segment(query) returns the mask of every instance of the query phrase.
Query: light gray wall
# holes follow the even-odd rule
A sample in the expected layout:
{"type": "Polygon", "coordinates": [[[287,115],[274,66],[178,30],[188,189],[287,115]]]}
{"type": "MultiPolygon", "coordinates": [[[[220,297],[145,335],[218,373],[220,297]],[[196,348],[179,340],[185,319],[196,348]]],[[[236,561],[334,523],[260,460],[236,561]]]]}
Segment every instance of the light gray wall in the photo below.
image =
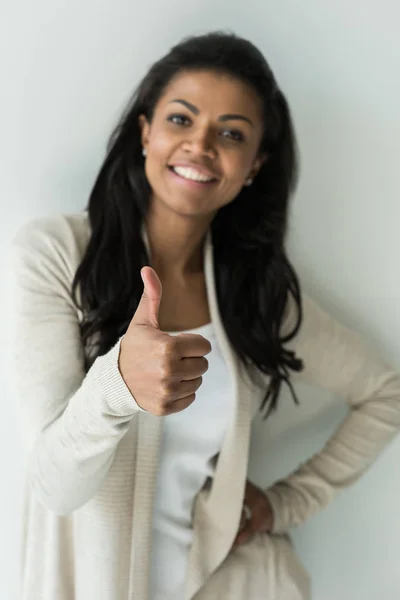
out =
{"type": "MultiPolygon", "coordinates": [[[[9,376],[9,324],[7,316],[12,300],[7,294],[9,273],[8,243],[19,225],[37,215],[82,210],[103,156],[107,136],[130,93],[150,63],[184,35],[225,27],[250,38],[265,52],[291,104],[302,154],[302,178],[294,203],[289,245],[290,255],[306,287],[336,315],[375,342],[384,356],[400,370],[400,271],[398,267],[400,211],[400,171],[397,166],[400,154],[400,68],[399,3],[388,0],[341,0],[219,1],[148,0],[140,4],[131,0],[38,0],[1,3],[0,28],[2,88],[0,96],[1,132],[1,178],[0,265],[2,269],[0,307],[3,317],[3,342],[0,353],[3,398],[0,425],[0,470],[3,475],[0,499],[0,596],[9,600],[17,599],[18,536],[21,488],[17,414],[9,376]]],[[[400,479],[399,475],[400,445],[398,438],[358,484],[341,496],[328,509],[294,533],[297,549],[313,576],[315,600],[397,600],[400,596],[400,479]]],[[[343,401],[312,389],[301,388],[302,408],[297,410],[285,394],[280,416],[266,424],[255,423],[250,472],[255,481],[266,483],[284,475],[322,445],[344,414],[343,401]]]]}

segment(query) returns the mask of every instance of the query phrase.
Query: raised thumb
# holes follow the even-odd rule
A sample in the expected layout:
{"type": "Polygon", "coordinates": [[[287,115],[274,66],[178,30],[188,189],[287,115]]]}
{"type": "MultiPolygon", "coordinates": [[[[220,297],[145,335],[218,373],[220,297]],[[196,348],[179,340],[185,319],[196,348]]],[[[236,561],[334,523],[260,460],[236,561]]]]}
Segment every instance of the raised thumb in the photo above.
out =
{"type": "Polygon", "coordinates": [[[147,266],[142,268],[141,275],[144,285],[142,297],[135,313],[134,320],[136,324],[139,324],[152,326],[158,329],[158,316],[162,293],[162,285],[160,280],[153,268],[147,266]]]}

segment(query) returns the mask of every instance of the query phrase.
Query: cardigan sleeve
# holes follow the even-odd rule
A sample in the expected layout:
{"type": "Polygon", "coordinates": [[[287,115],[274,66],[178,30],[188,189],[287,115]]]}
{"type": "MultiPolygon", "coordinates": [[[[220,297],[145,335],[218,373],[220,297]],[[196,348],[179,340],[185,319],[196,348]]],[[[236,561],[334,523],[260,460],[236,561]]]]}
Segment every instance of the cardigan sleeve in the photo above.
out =
{"type": "Polygon", "coordinates": [[[400,429],[400,377],[358,333],[344,326],[326,312],[309,297],[303,295],[303,322],[297,335],[287,346],[304,360],[304,370],[292,376],[292,381],[301,380],[315,386],[340,394],[348,402],[349,410],[336,432],[328,441],[323,449],[303,464],[293,473],[266,490],[274,515],[273,533],[284,533],[290,528],[302,524],[311,516],[327,506],[337,493],[355,482],[368,468],[372,462],[400,429]]]}
{"type": "Polygon", "coordinates": [[[29,454],[28,470],[31,487],[42,504],[57,514],[67,514],[83,505],[96,493],[106,476],[114,457],[117,445],[128,429],[133,418],[142,410],[135,402],[120,373],[118,365],[120,341],[107,353],[96,360],[86,375],[84,371],[84,354],[80,336],[78,312],[71,295],[71,284],[75,269],[76,249],[71,241],[73,237],[63,221],[52,218],[42,222],[34,221],[23,227],[12,242],[13,272],[13,350],[14,378],[22,429],[29,454]]]}

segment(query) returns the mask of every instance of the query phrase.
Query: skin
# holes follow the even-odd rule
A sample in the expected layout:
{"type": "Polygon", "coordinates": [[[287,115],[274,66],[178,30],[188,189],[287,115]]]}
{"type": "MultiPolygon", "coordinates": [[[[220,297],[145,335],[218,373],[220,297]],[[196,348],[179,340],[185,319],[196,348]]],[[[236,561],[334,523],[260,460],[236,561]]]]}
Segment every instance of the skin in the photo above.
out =
{"type": "Polygon", "coordinates": [[[255,534],[265,532],[271,532],[273,525],[273,515],[272,508],[267,497],[262,490],[247,479],[245,491],[244,501],[251,510],[252,515],[250,519],[246,520],[243,512],[242,515],[240,526],[235,540],[233,546],[239,546],[249,542],[255,534]]]}
{"type": "MultiPolygon", "coordinates": [[[[136,399],[143,399],[142,408],[162,416],[185,409],[192,402],[207,366],[205,356],[211,349],[208,342],[199,336],[175,339],[163,332],[195,328],[210,321],[202,260],[204,239],[212,220],[220,208],[232,202],[249,178],[254,179],[268,156],[258,153],[263,131],[261,102],[253,89],[235,78],[210,71],[180,72],[172,79],[157,103],[151,123],[142,114],[139,119],[142,145],[146,151],[145,172],[152,190],[146,225],[151,250],[152,268],[146,267],[141,271],[145,287],[144,296],[121,347],[120,369],[127,384],[136,399]],[[206,185],[188,183],[172,172],[169,167],[183,162],[206,168],[216,181],[206,185]],[[162,367],[163,379],[150,376],[157,393],[148,389],[149,376],[143,378],[142,387],[137,374],[147,371],[152,360],[152,374],[162,367]],[[176,372],[182,363],[188,365],[186,374],[176,372]],[[153,398],[162,398],[156,407],[153,398]]],[[[234,546],[248,542],[256,532],[272,530],[272,510],[265,494],[248,480],[244,499],[254,513],[249,521],[242,519],[234,546]]]]}
{"type": "Polygon", "coordinates": [[[159,215],[168,216],[174,222],[203,234],[219,208],[231,202],[241,189],[248,177],[255,177],[265,158],[258,155],[263,129],[261,104],[255,92],[245,84],[233,78],[210,72],[183,72],[173,79],[158,102],[151,125],[143,115],[140,119],[142,131],[142,143],[147,152],[145,171],[153,190],[153,201],[149,218],[150,222],[159,215]],[[183,159],[209,167],[218,177],[218,183],[207,189],[193,190],[184,185],[178,185],[175,177],[171,177],[166,165],[176,163],[183,159]],[[219,120],[225,115],[239,115],[242,119],[219,120]]]}
{"type": "Polygon", "coordinates": [[[254,178],[267,157],[258,153],[263,131],[261,103],[254,90],[235,78],[208,71],[181,72],[172,79],[157,103],[151,123],[142,115],[139,120],[143,147],[146,151],[145,173],[153,191],[146,223],[150,243],[153,267],[162,281],[163,295],[159,313],[159,322],[162,329],[170,331],[194,328],[209,322],[209,316],[202,260],[202,248],[205,235],[217,211],[234,199],[248,178],[254,178]],[[182,161],[206,167],[216,174],[218,181],[210,186],[191,186],[171,172],[168,166],[182,161]],[[222,120],[226,115],[238,115],[243,118],[222,120]]]}

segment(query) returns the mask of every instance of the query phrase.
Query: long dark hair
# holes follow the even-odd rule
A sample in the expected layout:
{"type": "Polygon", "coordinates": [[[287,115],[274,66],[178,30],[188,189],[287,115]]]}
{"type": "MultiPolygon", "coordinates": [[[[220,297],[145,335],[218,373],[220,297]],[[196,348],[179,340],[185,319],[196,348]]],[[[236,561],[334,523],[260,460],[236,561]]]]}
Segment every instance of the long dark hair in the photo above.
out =
{"type": "Polygon", "coordinates": [[[294,353],[284,348],[284,344],[295,336],[301,324],[302,310],[299,280],[286,255],[284,244],[288,218],[289,199],[296,185],[298,165],[295,135],[287,102],[262,54],[252,43],[231,33],[213,32],[209,34],[187,38],[171,49],[169,53],[154,64],[139,85],[109,140],[106,157],[94,184],[87,207],[91,232],[90,240],[73,282],[73,292],[76,303],[78,286],[80,297],[79,304],[84,316],[81,325],[81,334],[84,345],[91,348],[86,366],[90,367],[96,357],[107,352],[125,332],[140,300],[143,290],[140,269],[149,262],[140,229],[148,207],[151,190],[144,171],[139,116],[143,113],[150,122],[158,100],[172,78],[183,70],[209,70],[230,74],[253,88],[263,103],[264,133],[259,152],[270,156],[260,170],[251,187],[244,187],[232,202],[219,210],[211,225],[214,253],[216,289],[223,323],[228,337],[243,365],[251,371],[267,375],[271,379],[260,409],[267,407],[266,416],[277,406],[282,380],[288,384],[296,404],[298,400],[289,378],[289,369],[300,372],[304,364],[294,353]],[[291,295],[297,315],[293,329],[282,336],[281,327],[291,295]]]}

